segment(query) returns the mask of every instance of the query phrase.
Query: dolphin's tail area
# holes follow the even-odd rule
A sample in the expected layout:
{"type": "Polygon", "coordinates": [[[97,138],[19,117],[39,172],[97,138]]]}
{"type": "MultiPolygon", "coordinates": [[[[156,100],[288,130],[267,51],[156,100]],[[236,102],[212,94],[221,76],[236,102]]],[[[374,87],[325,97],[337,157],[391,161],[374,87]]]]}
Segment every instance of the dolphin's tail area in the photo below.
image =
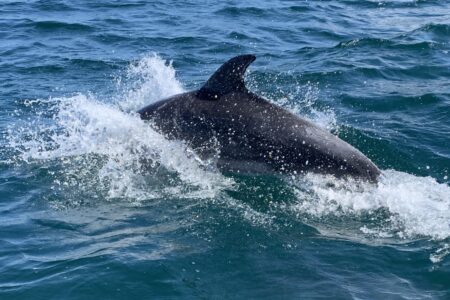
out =
{"type": "Polygon", "coordinates": [[[196,96],[205,100],[216,100],[226,94],[233,92],[244,92],[247,90],[244,82],[244,75],[249,65],[256,59],[255,55],[248,54],[246,55],[236,56],[225,63],[213,74],[201,89],[199,89],[196,96]]]}

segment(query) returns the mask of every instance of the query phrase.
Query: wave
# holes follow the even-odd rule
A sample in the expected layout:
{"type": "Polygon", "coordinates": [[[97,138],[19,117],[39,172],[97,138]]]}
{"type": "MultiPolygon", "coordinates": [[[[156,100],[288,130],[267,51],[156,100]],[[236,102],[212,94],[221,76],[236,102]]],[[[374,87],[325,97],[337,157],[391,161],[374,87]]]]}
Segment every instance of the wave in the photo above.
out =
{"type": "Polygon", "coordinates": [[[45,65],[41,65],[22,67],[15,67],[19,73],[26,74],[36,74],[49,73],[47,74],[56,73],[61,73],[66,71],[65,67],[60,64],[49,64],[45,65]]]}
{"type": "Polygon", "coordinates": [[[227,36],[229,38],[236,40],[248,40],[259,41],[259,39],[252,37],[244,33],[235,31],[231,31],[227,36]]]}
{"type": "Polygon", "coordinates": [[[60,29],[74,31],[89,31],[93,30],[93,27],[85,24],[77,23],[70,23],[58,21],[38,21],[33,24],[36,29],[45,30],[58,30],[60,29]]]}
{"type": "Polygon", "coordinates": [[[146,6],[148,3],[145,1],[139,1],[123,3],[120,1],[117,1],[113,2],[100,2],[96,3],[92,2],[93,3],[88,3],[87,6],[91,8],[112,8],[110,9],[119,8],[125,9],[130,8],[137,8],[146,6]]]}
{"type": "Polygon", "coordinates": [[[41,21],[36,21],[28,19],[25,19],[23,22],[15,26],[26,27],[30,27],[42,31],[54,31],[58,30],[73,31],[89,32],[94,30],[94,27],[86,24],[78,23],[71,23],[60,21],[53,20],[41,21]]]}
{"type": "Polygon", "coordinates": [[[412,108],[413,109],[420,109],[431,108],[435,107],[444,101],[441,94],[436,94],[432,93],[415,95],[407,96],[409,95],[393,95],[385,96],[381,99],[377,97],[372,98],[368,96],[363,100],[344,93],[341,97],[344,103],[354,106],[361,106],[361,101],[365,102],[364,103],[364,109],[367,111],[388,112],[399,111],[406,111],[410,112],[412,108]]]}
{"type": "Polygon", "coordinates": [[[33,7],[38,10],[41,11],[61,12],[68,11],[72,11],[76,10],[76,8],[69,5],[60,1],[48,0],[41,0],[34,3],[33,2],[33,7]]]}
{"type": "Polygon", "coordinates": [[[90,37],[93,40],[97,42],[102,43],[109,45],[113,44],[114,43],[129,42],[133,41],[133,38],[132,38],[115,33],[103,33],[99,34],[95,34],[90,37]]]}
{"type": "Polygon", "coordinates": [[[346,0],[341,3],[350,6],[354,6],[360,8],[367,8],[378,9],[391,8],[395,9],[404,8],[416,8],[428,6],[433,7],[442,2],[438,1],[419,0],[405,1],[374,1],[370,0],[356,1],[346,0]]]}
{"type": "MultiPolygon", "coordinates": [[[[77,58],[71,59],[59,57],[59,63],[54,59],[53,63],[36,63],[32,65],[11,65],[10,68],[21,74],[55,74],[67,72],[69,70],[73,70],[73,68],[81,68],[89,70],[101,70],[110,71],[118,68],[119,62],[108,61],[92,59],[77,58]]],[[[22,49],[17,49],[17,48],[10,51],[13,53],[18,51],[22,51],[22,49]]],[[[23,49],[29,49],[29,47],[23,47],[23,49]]]]}
{"type": "MultiPolygon", "coordinates": [[[[393,170],[385,170],[379,183],[375,185],[311,174],[302,177],[286,178],[286,184],[278,187],[287,191],[279,194],[275,202],[275,192],[261,193],[255,183],[240,182],[234,176],[224,175],[216,170],[214,161],[201,160],[181,141],[168,140],[139,118],[133,111],[145,105],[184,90],[181,84],[176,78],[172,64],[155,55],[148,55],[130,64],[123,76],[117,79],[118,94],[108,99],[84,93],[63,97],[25,101],[24,105],[36,113],[35,118],[29,118],[29,113],[9,131],[8,146],[11,151],[10,163],[33,165],[52,180],[51,186],[52,194],[47,197],[57,207],[84,205],[85,201],[124,199],[137,203],[157,199],[184,198],[209,199],[211,205],[222,205],[237,212],[254,226],[276,228],[277,218],[285,222],[294,220],[317,229],[324,235],[337,235],[347,238],[357,236],[370,239],[395,239],[402,240],[426,238],[441,241],[450,238],[450,187],[430,177],[421,177],[393,170]],[[255,198],[254,203],[247,203],[239,199],[255,198]]],[[[291,101],[289,97],[274,97],[273,101],[301,115],[310,105],[312,119],[318,123],[325,114],[324,128],[331,122],[326,118],[333,115],[320,110],[314,117],[315,103],[318,98],[318,86],[306,85],[292,92],[298,101],[291,101]]],[[[258,85],[254,83],[253,88],[259,93],[258,85]]]]}
{"type": "Polygon", "coordinates": [[[255,16],[263,16],[267,15],[267,11],[268,10],[255,7],[236,7],[232,6],[234,7],[226,7],[218,10],[214,13],[218,14],[230,16],[248,15],[255,16]]]}
{"type": "Polygon", "coordinates": [[[109,70],[117,66],[117,63],[114,62],[97,59],[76,58],[72,58],[74,59],[64,59],[64,61],[68,61],[72,66],[81,67],[85,68],[86,67],[93,70],[109,70]]]}
{"type": "Polygon", "coordinates": [[[393,37],[389,39],[370,37],[358,38],[341,42],[334,47],[337,48],[349,48],[358,47],[381,48],[404,50],[408,50],[412,51],[417,50],[428,50],[443,46],[447,44],[445,39],[440,42],[439,37],[447,38],[450,32],[450,24],[437,24],[431,23],[420,26],[420,27],[410,31],[393,37]],[[434,37],[430,38],[430,33],[434,37]]]}
{"type": "Polygon", "coordinates": [[[382,48],[404,50],[412,50],[410,51],[418,50],[433,49],[437,43],[430,41],[415,41],[407,43],[403,42],[396,41],[395,39],[368,38],[357,38],[351,40],[338,43],[334,48],[350,48],[367,47],[372,49],[377,48],[382,48]]]}
{"type": "Polygon", "coordinates": [[[450,24],[443,24],[431,23],[422,26],[414,30],[410,33],[425,32],[432,33],[436,35],[441,35],[447,37],[450,33],[450,24]]]}
{"type": "Polygon", "coordinates": [[[288,7],[289,10],[293,12],[306,12],[311,10],[311,7],[307,5],[296,5],[288,7]]]}

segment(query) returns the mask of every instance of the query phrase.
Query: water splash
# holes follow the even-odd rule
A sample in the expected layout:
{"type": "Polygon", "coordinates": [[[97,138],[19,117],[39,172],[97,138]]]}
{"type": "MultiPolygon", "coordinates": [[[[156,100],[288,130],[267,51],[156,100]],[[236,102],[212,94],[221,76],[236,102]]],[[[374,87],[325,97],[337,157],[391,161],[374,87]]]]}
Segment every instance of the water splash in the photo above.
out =
{"type": "Polygon", "coordinates": [[[124,92],[121,101],[102,101],[93,95],[79,94],[75,96],[28,101],[24,105],[37,111],[36,117],[10,129],[9,146],[16,151],[15,161],[31,163],[38,161],[54,162],[48,166],[53,177],[55,190],[68,190],[77,188],[78,192],[91,189],[91,196],[103,190],[103,196],[109,199],[123,197],[135,200],[152,198],[172,194],[183,197],[212,197],[225,186],[231,185],[232,181],[215,172],[213,164],[200,160],[182,141],[171,141],[155,131],[132,112],[125,112],[182,91],[180,83],[176,80],[174,71],[171,65],[155,55],[151,55],[128,67],[127,78],[136,78],[124,92]]]}
{"type": "MultiPolygon", "coordinates": [[[[155,55],[150,55],[130,65],[123,80],[119,80],[118,85],[122,91],[112,99],[100,99],[94,95],[80,94],[66,97],[27,101],[24,105],[36,111],[36,116],[10,129],[9,145],[15,152],[15,162],[40,163],[53,179],[53,189],[75,203],[83,193],[92,198],[128,198],[134,201],[172,196],[181,197],[213,198],[220,192],[233,186],[235,181],[215,171],[213,162],[202,161],[182,141],[171,141],[155,131],[132,112],[137,108],[184,90],[175,77],[175,71],[171,65],[155,55]]],[[[309,220],[314,219],[326,223],[328,218],[342,218],[342,224],[356,219],[359,233],[369,237],[402,239],[424,237],[439,240],[450,238],[450,188],[445,184],[439,184],[431,177],[418,177],[397,171],[387,170],[377,186],[348,181],[342,181],[329,177],[310,174],[301,180],[290,182],[297,196],[297,201],[283,203],[279,206],[309,220]]],[[[322,126],[335,128],[334,113],[315,113],[314,104],[318,96],[318,89],[315,84],[305,87],[299,87],[296,94],[278,102],[298,114],[303,114],[306,106],[316,124],[325,115],[322,126]],[[303,97],[299,104],[289,104],[287,99],[303,97]]],[[[242,209],[244,219],[252,219],[254,224],[273,224],[274,212],[261,212],[228,196],[226,200],[229,207],[242,209]]]]}
{"type": "Polygon", "coordinates": [[[320,91],[318,84],[307,81],[309,82],[305,85],[296,84],[294,90],[291,92],[287,93],[285,97],[278,98],[275,102],[280,105],[288,109],[295,114],[304,118],[306,117],[319,126],[328,131],[338,131],[339,129],[335,113],[331,108],[327,107],[318,108],[317,103],[319,99],[320,91]]]}
{"type": "Polygon", "coordinates": [[[360,231],[369,237],[384,238],[396,237],[401,239],[428,238],[439,240],[450,238],[450,187],[445,184],[441,184],[431,177],[419,177],[405,173],[392,170],[386,170],[378,184],[374,185],[348,180],[337,180],[327,176],[307,175],[304,181],[300,182],[296,191],[299,201],[291,205],[290,209],[297,213],[320,219],[331,217],[360,222],[360,231]]]}
{"type": "Polygon", "coordinates": [[[184,92],[181,84],[176,78],[176,73],[171,61],[167,62],[155,54],[151,54],[129,65],[124,77],[120,77],[116,79],[117,85],[121,91],[115,101],[120,108],[126,111],[135,111],[154,102],[172,95],[184,92]]]}
{"type": "Polygon", "coordinates": [[[450,255],[450,244],[446,243],[443,244],[443,245],[431,254],[430,255],[430,261],[436,264],[442,262],[446,256],[450,255]]]}

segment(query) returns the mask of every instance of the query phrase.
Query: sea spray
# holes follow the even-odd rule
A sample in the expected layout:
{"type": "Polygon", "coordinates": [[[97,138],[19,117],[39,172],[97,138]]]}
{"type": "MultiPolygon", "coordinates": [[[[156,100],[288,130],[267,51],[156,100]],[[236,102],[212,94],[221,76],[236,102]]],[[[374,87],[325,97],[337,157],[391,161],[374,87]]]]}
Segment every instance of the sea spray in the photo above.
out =
{"type": "MultiPolygon", "coordinates": [[[[174,67],[156,55],[152,54],[130,64],[125,73],[123,80],[118,80],[118,94],[111,99],[102,99],[97,95],[82,93],[64,97],[24,101],[24,105],[36,112],[35,117],[19,123],[9,130],[9,145],[15,153],[15,162],[42,163],[53,178],[53,189],[74,203],[82,192],[95,199],[104,198],[108,199],[125,198],[135,202],[169,196],[214,199],[210,205],[221,205],[238,212],[254,226],[277,228],[277,219],[281,216],[288,218],[290,211],[299,217],[299,221],[309,223],[318,228],[325,235],[334,235],[338,230],[340,236],[349,238],[357,230],[362,237],[382,240],[388,238],[410,239],[425,238],[445,241],[450,235],[450,188],[445,184],[439,184],[431,177],[420,177],[392,170],[385,170],[380,182],[376,185],[312,174],[286,181],[287,186],[296,196],[296,201],[273,202],[270,195],[262,195],[261,201],[273,203],[268,211],[261,211],[226,194],[227,189],[239,188],[231,177],[223,175],[215,169],[214,161],[203,161],[182,141],[169,140],[154,130],[151,125],[142,121],[134,111],[144,105],[183,91],[182,85],[176,80],[174,67]],[[336,225],[336,232],[322,225],[334,217],[342,226],[336,225]]],[[[328,130],[338,130],[334,113],[331,109],[321,110],[314,107],[319,93],[317,85],[310,84],[297,87],[297,93],[273,101],[300,115],[308,117],[328,130]],[[289,99],[301,96],[301,101],[294,103],[289,99]]]]}
{"type": "Polygon", "coordinates": [[[90,94],[77,94],[72,96],[28,101],[24,105],[38,112],[35,117],[10,128],[9,145],[16,153],[16,162],[52,161],[60,161],[64,170],[53,180],[56,186],[73,188],[78,185],[81,190],[80,182],[97,181],[96,188],[106,188],[105,198],[115,198],[122,197],[134,199],[145,199],[162,196],[172,192],[182,197],[189,197],[191,192],[200,197],[211,197],[223,187],[232,184],[232,180],[224,177],[214,170],[214,161],[203,161],[181,141],[171,141],[155,131],[150,125],[141,120],[137,114],[133,112],[134,108],[158,100],[162,97],[182,91],[181,84],[176,80],[173,67],[157,56],[152,54],[129,66],[126,73],[127,79],[134,79],[127,88],[123,88],[122,100],[109,101],[90,94]],[[85,172],[80,172],[80,162],[84,165],[85,172]],[[175,186],[185,186],[184,190],[175,186]],[[161,180],[157,177],[166,178],[161,180]]]}
{"type": "Polygon", "coordinates": [[[304,216],[319,219],[332,217],[341,218],[343,222],[350,219],[360,219],[360,232],[368,237],[382,238],[393,237],[404,239],[429,238],[437,240],[444,240],[450,237],[450,187],[445,184],[441,184],[431,177],[420,177],[393,170],[385,170],[377,185],[346,179],[337,179],[331,176],[309,174],[300,181],[292,183],[297,186],[296,191],[298,201],[288,206],[289,209],[304,216]]]}

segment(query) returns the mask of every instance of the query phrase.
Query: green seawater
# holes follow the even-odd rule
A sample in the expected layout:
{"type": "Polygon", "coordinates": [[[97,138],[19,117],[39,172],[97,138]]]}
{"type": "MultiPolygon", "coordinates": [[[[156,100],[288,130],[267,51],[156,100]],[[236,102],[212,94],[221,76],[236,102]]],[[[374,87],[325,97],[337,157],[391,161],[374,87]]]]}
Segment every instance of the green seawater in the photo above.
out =
{"type": "Polygon", "coordinates": [[[0,299],[450,299],[450,1],[235,1],[51,0],[9,1],[0,1],[0,299]],[[174,94],[200,87],[223,62],[234,56],[249,53],[257,55],[244,80],[252,91],[322,126],[359,149],[384,171],[379,184],[371,185],[316,175],[296,176],[222,174],[215,169],[213,161],[202,161],[181,141],[168,140],[139,119],[135,111],[145,105],[174,94]]]}

